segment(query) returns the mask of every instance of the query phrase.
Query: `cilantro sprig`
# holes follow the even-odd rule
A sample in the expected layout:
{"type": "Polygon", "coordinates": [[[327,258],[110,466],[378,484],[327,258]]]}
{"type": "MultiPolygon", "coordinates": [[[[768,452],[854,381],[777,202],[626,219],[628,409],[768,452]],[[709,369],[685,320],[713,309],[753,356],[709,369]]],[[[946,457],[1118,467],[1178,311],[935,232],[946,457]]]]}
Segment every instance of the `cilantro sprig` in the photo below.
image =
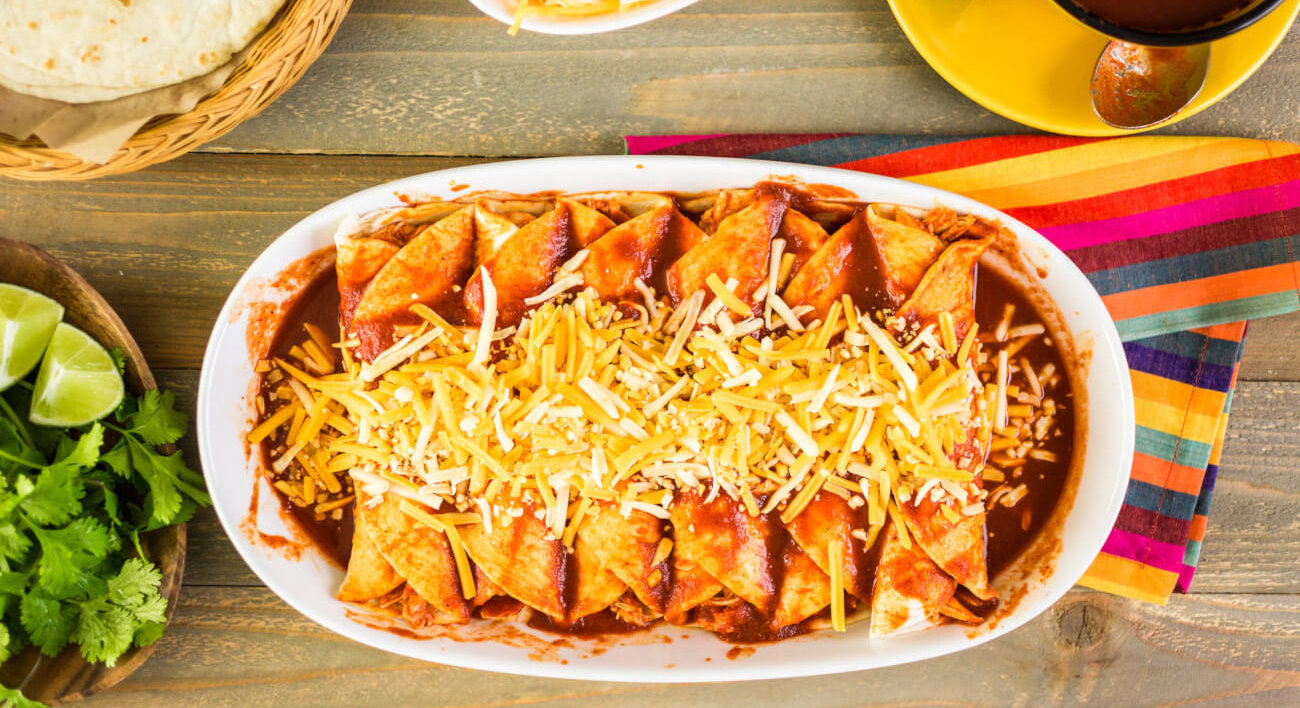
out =
{"type": "MultiPolygon", "coordinates": [[[[162,573],[141,547],[140,534],[190,519],[198,507],[211,504],[200,474],[187,467],[179,452],[159,452],[159,448],[177,442],[188,429],[188,416],[176,410],[173,393],[154,390],[137,397],[128,395],[116,412],[90,425],[72,429],[43,428],[26,422],[31,399],[30,384],[21,382],[0,395],[0,662],[31,644],[51,658],[72,642],[88,661],[111,665],[131,647],[152,644],[165,628],[167,601],[158,593],[162,573]]],[[[18,692],[0,686],[0,705],[28,705],[18,692]]]]}

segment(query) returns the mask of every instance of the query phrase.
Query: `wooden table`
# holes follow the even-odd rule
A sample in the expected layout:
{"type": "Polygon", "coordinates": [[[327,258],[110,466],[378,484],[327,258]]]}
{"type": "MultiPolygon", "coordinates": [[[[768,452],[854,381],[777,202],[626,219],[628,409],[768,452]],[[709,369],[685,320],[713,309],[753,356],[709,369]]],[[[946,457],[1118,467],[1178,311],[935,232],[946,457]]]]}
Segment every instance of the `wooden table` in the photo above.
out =
{"type": "MultiPolygon", "coordinates": [[[[202,349],[222,301],[241,272],[274,237],[307,213],[356,189],[409,174],[503,157],[619,152],[623,133],[761,131],[992,133],[1026,130],[969,102],[929,70],[907,43],[881,0],[709,0],[640,29],[587,38],[507,37],[502,26],[481,16],[464,0],[358,0],[333,45],[300,83],[270,109],[202,152],[128,176],[78,184],[0,183],[0,231],[41,244],[84,273],[119,310],[162,379],[192,409],[202,349]]],[[[1190,596],[1176,596],[1163,608],[1078,589],[1046,614],[1006,637],[959,655],[891,669],[808,679],[707,686],[624,685],[524,678],[439,667],[364,648],[312,624],[263,587],[236,555],[210,511],[191,524],[189,562],[176,619],[151,660],[127,681],[85,705],[519,705],[840,705],[878,703],[917,705],[1184,704],[1279,705],[1300,703],[1300,590],[1296,471],[1300,466],[1300,314],[1252,323],[1201,569],[1190,596]]],[[[1300,140],[1300,30],[1294,30],[1273,59],[1235,95],[1171,131],[1300,140]]]]}

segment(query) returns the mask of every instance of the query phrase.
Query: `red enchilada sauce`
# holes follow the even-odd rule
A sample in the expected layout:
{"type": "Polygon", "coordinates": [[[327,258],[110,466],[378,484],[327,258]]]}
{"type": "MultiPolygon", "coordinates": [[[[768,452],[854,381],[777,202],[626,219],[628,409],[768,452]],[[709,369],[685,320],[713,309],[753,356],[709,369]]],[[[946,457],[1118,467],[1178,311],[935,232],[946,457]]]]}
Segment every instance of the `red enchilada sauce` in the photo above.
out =
{"type": "MultiPolygon", "coordinates": [[[[288,308],[277,328],[269,350],[270,357],[288,359],[291,350],[307,336],[304,325],[309,323],[318,327],[333,341],[339,340],[338,308],[339,302],[336,272],[331,267],[309,283],[288,308]]],[[[276,495],[284,512],[292,517],[307,536],[325,555],[341,567],[346,568],[352,549],[353,519],[351,505],[344,506],[336,519],[330,514],[320,515],[311,508],[295,505],[277,488],[276,495]]],[[[270,451],[285,444],[288,428],[283,426],[279,431],[262,442],[261,449],[265,469],[270,470],[270,451]]],[[[264,376],[260,388],[264,400],[270,400],[275,385],[264,376]]],[[[351,484],[346,475],[339,475],[344,484],[351,484]]]]}
{"type": "Polygon", "coordinates": [[[1130,29],[1161,33],[1175,32],[1203,28],[1217,23],[1233,15],[1239,10],[1254,4],[1252,0],[1072,0],[1076,4],[1095,15],[1113,24],[1130,29]]]}
{"type": "MultiPolygon", "coordinates": [[[[1036,446],[1056,456],[1055,462],[1029,458],[1020,466],[1002,467],[1008,485],[1025,484],[1027,492],[1015,506],[986,502],[987,559],[991,578],[1017,558],[1051,516],[1067,482],[1074,434],[1074,406],[1065,366],[1059,350],[1047,335],[1035,338],[1018,353],[1040,370],[1050,363],[1061,377],[1058,387],[1047,395],[1054,396],[1056,407],[1054,424],[1056,432],[1036,446]]],[[[978,272],[975,309],[981,332],[991,332],[998,325],[1006,304],[1015,305],[1014,324],[1038,323],[1043,320],[1018,287],[991,269],[982,267],[978,272]]],[[[990,464],[997,465],[1000,459],[995,451],[990,456],[990,464]]]]}
{"type": "MultiPolygon", "coordinates": [[[[990,578],[1009,565],[1029,545],[1050,518],[1067,482],[1074,428],[1072,397],[1062,356],[1048,336],[1038,336],[1017,353],[1041,369],[1050,363],[1060,379],[1053,392],[1056,402],[1055,435],[1038,445],[1057,457],[1055,461],[1029,459],[1005,470],[1007,487],[1024,486],[1024,495],[1013,505],[1000,503],[992,497],[987,501],[987,552],[990,578]]],[[[278,328],[270,350],[271,357],[288,358],[292,349],[304,340],[306,322],[320,328],[333,342],[339,338],[338,314],[339,299],[336,275],[332,269],[310,283],[290,307],[278,328]]],[[[307,507],[296,505],[277,489],[283,508],[327,556],[344,568],[350,556],[353,527],[352,504],[345,505],[336,513],[320,514],[307,507]]],[[[994,332],[1008,304],[1015,307],[1014,325],[1041,323],[1041,317],[1017,286],[988,268],[978,270],[975,314],[982,333],[994,332]]],[[[696,610],[707,625],[711,616],[727,629],[719,635],[731,642],[745,643],[773,641],[807,632],[814,622],[829,618],[829,608],[798,624],[773,632],[766,619],[749,605],[738,601],[730,609],[704,606],[696,610]]],[[[587,636],[632,632],[641,628],[623,621],[607,609],[566,625],[540,613],[531,613],[530,626],[550,632],[587,636]]],[[[857,540],[850,545],[854,570],[865,579],[866,595],[875,579],[882,544],[879,540],[869,549],[857,540]]],[[[778,584],[784,565],[781,555],[785,543],[794,543],[780,524],[770,545],[773,557],[767,559],[773,582],[778,584]]],[[[507,616],[523,606],[511,598],[496,598],[480,611],[493,616],[507,616]]],[[[567,607],[571,605],[574,591],[573,562],[562,564],[564,578],[556,578],[567,607]]],[[[266,468],[270,469],[269,450],[284,447],[287,425],[261,444],[266,468]]],[[[980,617],[994,611],[997,601],[981,604],[962,592],[958,598],[980,617]]],[[[277,385],[263,378],[261,390],[268,399],[277,385]]],[[[847,605],[851,610],[857,601],[850,594],[847,605]]],[[[350,486],[348,475],[338,475],[350,486]]],[[[985,482],[986,490],[998,486],[985,482]]]]}

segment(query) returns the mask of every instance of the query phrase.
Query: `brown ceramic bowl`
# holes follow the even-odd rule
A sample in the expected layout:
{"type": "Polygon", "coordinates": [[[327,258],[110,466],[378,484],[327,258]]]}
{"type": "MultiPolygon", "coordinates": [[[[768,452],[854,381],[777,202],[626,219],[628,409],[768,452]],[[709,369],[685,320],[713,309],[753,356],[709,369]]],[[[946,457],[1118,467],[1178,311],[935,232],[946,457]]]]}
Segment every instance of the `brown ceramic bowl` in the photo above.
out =
{"type": "Polygon", "coordinates": [[[1113,23],[1097,15],[1072,0],[1053,0],[1057,5],[1076,19],[1089,27],[1113,38],[1132,43],[1150,46],[1186,46],[1200,44],[1224,38],[1248,27],[1264,17],[1282,4],[1283,0],[1255,0],[1211,25],[1173,32],[1156,32],[1134,29],[1113,23]]]}
{"type": "MultiPolygon", "coordinates": [[[[157,384],[139,347],[121,320],[104,298],[80,275],[40,248],[21,242],[0,237],[0,281],[42,292],[65,306],[64,321],[79,327],[105,346],[120,348],[127,356],[126,386],[136,392],[157,388],[157,384]]],[[[74,700],[115,685],[139,667],[152,652],[155,645],[131,649],[111,667],[85,661],[76,646],[70,645],[55,658],[49,658],[30,647],[0,666],[0,684],[21,689],[27,697],[49,703],[74,700]]],[[[159,592],[168,602],[167,617],[171,619],[181,585],[186,545],[186,529],[184,524],[161,529],[141,536],[141,543],[149,558],[157,564],[163,574],[159,592]]]]}

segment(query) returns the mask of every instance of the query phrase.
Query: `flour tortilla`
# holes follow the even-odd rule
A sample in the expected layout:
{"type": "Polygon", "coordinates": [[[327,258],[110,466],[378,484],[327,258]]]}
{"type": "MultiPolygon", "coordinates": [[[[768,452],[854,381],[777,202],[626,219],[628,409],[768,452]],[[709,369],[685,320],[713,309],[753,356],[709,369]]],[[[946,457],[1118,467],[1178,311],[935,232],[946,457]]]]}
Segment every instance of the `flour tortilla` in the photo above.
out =
{"type": "Polygon", "coordinates": [[[207,73],[225,64],[266,26],[285,0],[3,0],[0,4],[0,85],[34,96],[77,103],[109,100],[184,81],[207,73]]]}

